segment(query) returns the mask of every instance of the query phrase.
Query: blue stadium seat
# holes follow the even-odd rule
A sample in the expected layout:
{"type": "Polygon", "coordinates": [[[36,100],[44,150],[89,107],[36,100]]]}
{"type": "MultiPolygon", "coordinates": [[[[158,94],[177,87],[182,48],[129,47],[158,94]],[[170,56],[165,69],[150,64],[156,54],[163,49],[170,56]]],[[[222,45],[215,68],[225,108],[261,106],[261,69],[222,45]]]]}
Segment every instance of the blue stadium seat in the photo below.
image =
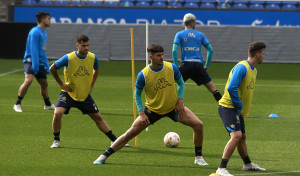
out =
{"type": "Polygon", "coordinates": [[[22,4],[25,5],[35,5],[38,3],[34,0],[23,0],[22,4]]]}
{"type": "Polygon", "coordinates": [[[56,0],[54,4],[54,5],[61,6],[65,6],[69,5],[69,1],[67,0],[56,0]]]}
{"type": "Polygon", "coordinates": [[[181,8],[183,6],[181,2],[176,2],[178,3],[174,2],[170,2],[169,6],[170,4],[170,7],[175,8],[181,8]]]}
{"type": "Polygon", "coordinates": [[[103,4],[103,6],[108,7],[115,7],[119,6],[119,2],[115,0],[105,0],[103,4]]]}
{"type": "Polygon", "coordinates": [[[214,8],[217,6],[213,3],[209,3],[209,2],[204,3],[202,2],[200,6],[200,8],[214,8]]]}
{"type": "Polygon", "coordinates": [[[233,1],[233,3],[232,8],[239,9],[244,9],[248,8],[248,3],[250,2],[246,1],[244,1],[240,0],[242,1],[233,1]]]}
{"type": "Polygon", "coordinates": [[[249,1],[250,5],[249,3],[249,8],[252,9],[264,9],[265,1],[249,1]]]}
{"type": "Polygon", "coordinates": [[[186,8],[199,8],[199,4],[191,2],[189,3],[185,3],[184,6],[186,8]]]}
{"type": "Polygon", "coordinates": [[[136,6],[137,7],[150,7],[150,3],[147,1],[137,1],[136,6]]]}
{"type": "Polygon", "coordinates": [[[82,0],[72,0],[72,5],[77,6],[81,5],[85,5],[85,2],[82,0]]]}
{"type": "Polygon", "coordinates": [[[282,9],[289,10],[293,10],[297,9],[297,2],[295,1],[283,1],[282,4],[282,9]]]}
{"type": "Polygon", "coordinates": [[[52,5],[52,0],[40,0],[38,4],[41,5],[52,5]]]}
{"type": "Polygon", "coordinates": [[[166,4],[166,3],[159,1],[154,2],[152,3],[152,7],[167,7],[166,4]]]}
{"type": "Polygon", "coordinates": [[[266,4],[266,9],[270,9],[279,10],[280,9],[280,5],[278,4],[266,4]]]}
{"type": "Polygon", "coordinates": [[[201,0],[186,0],[183,2],[187,3],[191,3],[189,2],[200,4],[201,0]]]}
{"type": "Polygon", "coordinates": [[[88,6],[101,6],[102,4],[102,0],[89,0],[87,3],[88,6]]]}
{"type": "Polygon", "coordinates": [[[133,1],[124,1],[120,2],[120,5],[118,6],[123,7],[134,7],[134,5],[133,1]]]}
{"type": "Polygon", "coordinates": [[[297,9],[296,5],[292,4],[283,4],[282,9],[287,10],[296,10],[297,9]]]}

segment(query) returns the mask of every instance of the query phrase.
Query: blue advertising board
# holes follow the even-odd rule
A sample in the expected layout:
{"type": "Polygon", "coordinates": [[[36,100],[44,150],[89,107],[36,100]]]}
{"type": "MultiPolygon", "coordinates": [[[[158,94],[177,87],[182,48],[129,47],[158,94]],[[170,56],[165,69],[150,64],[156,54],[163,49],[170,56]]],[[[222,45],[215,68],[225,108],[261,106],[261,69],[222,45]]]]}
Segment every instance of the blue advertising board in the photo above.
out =
{"type": "Polygon", "coordinates": [[[300,26],[300,11],[262,11],[252,10],[254,11],[246,10],[207,10],[171,9],[159,9],[145,8],[141,9],[135,8],[106,8],[62,7],[45,7],[23,6],[15,6],[14,11],[14,22],[35,22],[35,14],[39,11],[46,11],[51,13],[52,17],[51,16],[52,23],[78,23],[101,24],[144,24],[147,22],[151,24],[170,25],[168,24],[182,24],[182,19],[185,13],[192,13],[196,15],[198,25],[205,25],[210,26],[215,25],[219,26],[224,25],[234,25],[257,26],[300,26]]]}

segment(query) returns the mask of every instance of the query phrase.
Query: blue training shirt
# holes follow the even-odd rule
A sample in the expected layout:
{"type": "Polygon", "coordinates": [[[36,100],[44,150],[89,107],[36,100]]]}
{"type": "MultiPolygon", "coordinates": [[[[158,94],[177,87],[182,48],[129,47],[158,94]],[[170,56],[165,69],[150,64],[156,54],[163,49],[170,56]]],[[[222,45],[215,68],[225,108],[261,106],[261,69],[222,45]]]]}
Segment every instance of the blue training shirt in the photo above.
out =
{"type": "Polygon", "coordinates": [[[49,65],[48,60],[46,54],[46,46],[48,37],[47,36],[47,32],[38,26],[32,28],[28,35],[27,39],[25,55],[24,56],[23,62],[30,62],[32,63],[32,67],[34,74],[37,74],[39,70],[39,66],[44,66],[48,74],[49,72],[49,65]]]}
{"type": "MultiPolygon", "coordinates": [[[[238,88],[240,84],[245,77],[247,73],[247,69],[245,65],[241,64],[237,64],[233,69],[230,81],[227,88],[228,92],[230,95],[231,100],[233,105],[242,111],[241,110],[243,104],[240,99],[239,96],[238,92],[238,88]]],[[[247,61],[250,66],[253,71],[254,69],[249,62],[250,61],[247,61]]]]}
{"type": "Polygon", "coordinates": [[[188,30],[183,30],[177,33],[174,39],[174,42],[172,43],[176,44],[181,45],[181,51],[182,55],[181,58],[181,62],[187,61],[190,62],[198,62],[203,63],[203,61],[201,53],[201,49],[202,45],[205,46],[206,46],[210,43],[209,42],[205,35],[202,33],[198,31],[191,29],[186,29],[188,30]]]}
{"type": "MultiPolygon", "coordinates": [[[[63,67],[69,68],[68,67],[69,60],[68,55],[64,55],[64,56],[56,61],[54,62],[56,63],[54,63],[57,68],[59,69],[63,67]]],[[[95,56],[94,66],[94,70],[98,69],[99,65],[98,57],[94,54],[95,56]]],[[[74,51],[76,55],[79,59],[85,59],[86,57],[83,58],[78,55],[76,51],[74,51]]]]}

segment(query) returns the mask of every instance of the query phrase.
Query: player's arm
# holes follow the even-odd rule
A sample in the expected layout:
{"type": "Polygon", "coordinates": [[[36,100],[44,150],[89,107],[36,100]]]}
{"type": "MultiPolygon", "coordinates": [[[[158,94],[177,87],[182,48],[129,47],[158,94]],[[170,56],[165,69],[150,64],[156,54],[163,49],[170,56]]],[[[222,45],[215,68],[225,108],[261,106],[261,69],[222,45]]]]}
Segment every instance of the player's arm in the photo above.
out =
{"type": "Polygon", "coordinates": [[[99,70],[99,62],[97,57],[95,54],[94,68],[93,75],[93,79],[92,80],[90,92],[92,92],[94,85],[98,76],[99,70]]]}
{"type": "Polygon", "coordinates": [[[173,44],[172,55],[173,61],[176,66],[178,66],[178,59],[177,54],[179,45],[175,43],[173,44]]]}
{"type": "Polygon", "coordinates": [[[177,89],[178,96],[178,100],[176,106],[175,111],[178,112],[179,116],[179,118],[184,118],[186,115],[184,108],[183,100],[184,96],[185,86],[182,76],[178,68],[175,64],[172,64],[173,69],[174,73],[174,78],[178,86],[177,89]]]}
{"type": "Polygon", "coordinates": [[[32,68],[35,75],[38,73],[39,69],[39,60],[40,50],[42,46],[40,44],[40,33],[36,31],[34,32],[33,32],[31,37],[30,38],[30,46],[31,56],[32,68]]]}
{"type": "Polygon", "coordinates": [[[140,117],[143,122],[149,125],[150,123],[149,119],[148,118],[145,114],[143,108],[142,100],[141,96],[143,89],[143,88],[145,85],[145,81],[144,76],[142,71],[138,74],[135,86],[135,91],[134,95],[136,103],[137,109],[138,107],[139,115],[140,117]]]}
{"type": "Polygon", "coordinates": [[[211,61],[212,55],[213,57],[213,51],[214,53],[212,46],[209,44],[205,46],[205,47],[207,51],[207,57],[206,62],[204,68],[207,69],[208,68],[211,61]]]}
{"type": "Polygon", "coordinates": [[[240,84],[245,77],[247,72],[247,68],[244,65],[240,64],[236,66],[235,66],[232,72],[232,75],[230,81],[228,85],[227,90],[230,96],[233,106],[236,107],[238,115],[239,114],[243,113],[242,112],[243,103],[242,102],[240,99],[238,92],[238,88],[240,84]]]}
{"type": "Polygon", "coordinates": [[[73,92],[71,91],[73,90],[64,83],[63,82],[60,77],[57,70],[62,67],[65,66],[67,67],[68,65],[68,57],[66,54],[65,56],[58,60],[54,63],[51,65],[50,70],[50,71],[54,78],[62,89],[65,91],[69,92],[73,92]]]}

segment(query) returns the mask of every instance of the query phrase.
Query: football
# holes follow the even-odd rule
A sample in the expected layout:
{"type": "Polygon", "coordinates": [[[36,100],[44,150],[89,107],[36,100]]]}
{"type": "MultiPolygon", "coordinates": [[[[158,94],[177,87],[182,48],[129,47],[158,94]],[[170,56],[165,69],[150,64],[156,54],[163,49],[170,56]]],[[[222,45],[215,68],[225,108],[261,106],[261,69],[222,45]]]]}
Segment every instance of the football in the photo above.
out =
{"type": "Polygon", "coordinates": [[[174,132],[171,132],[167,133],[164,137],[164,142],[165,146],[170,147],[172,147],[173,148],[178,146],[180,142],[180,138],[178,134],[174,132]]]}

